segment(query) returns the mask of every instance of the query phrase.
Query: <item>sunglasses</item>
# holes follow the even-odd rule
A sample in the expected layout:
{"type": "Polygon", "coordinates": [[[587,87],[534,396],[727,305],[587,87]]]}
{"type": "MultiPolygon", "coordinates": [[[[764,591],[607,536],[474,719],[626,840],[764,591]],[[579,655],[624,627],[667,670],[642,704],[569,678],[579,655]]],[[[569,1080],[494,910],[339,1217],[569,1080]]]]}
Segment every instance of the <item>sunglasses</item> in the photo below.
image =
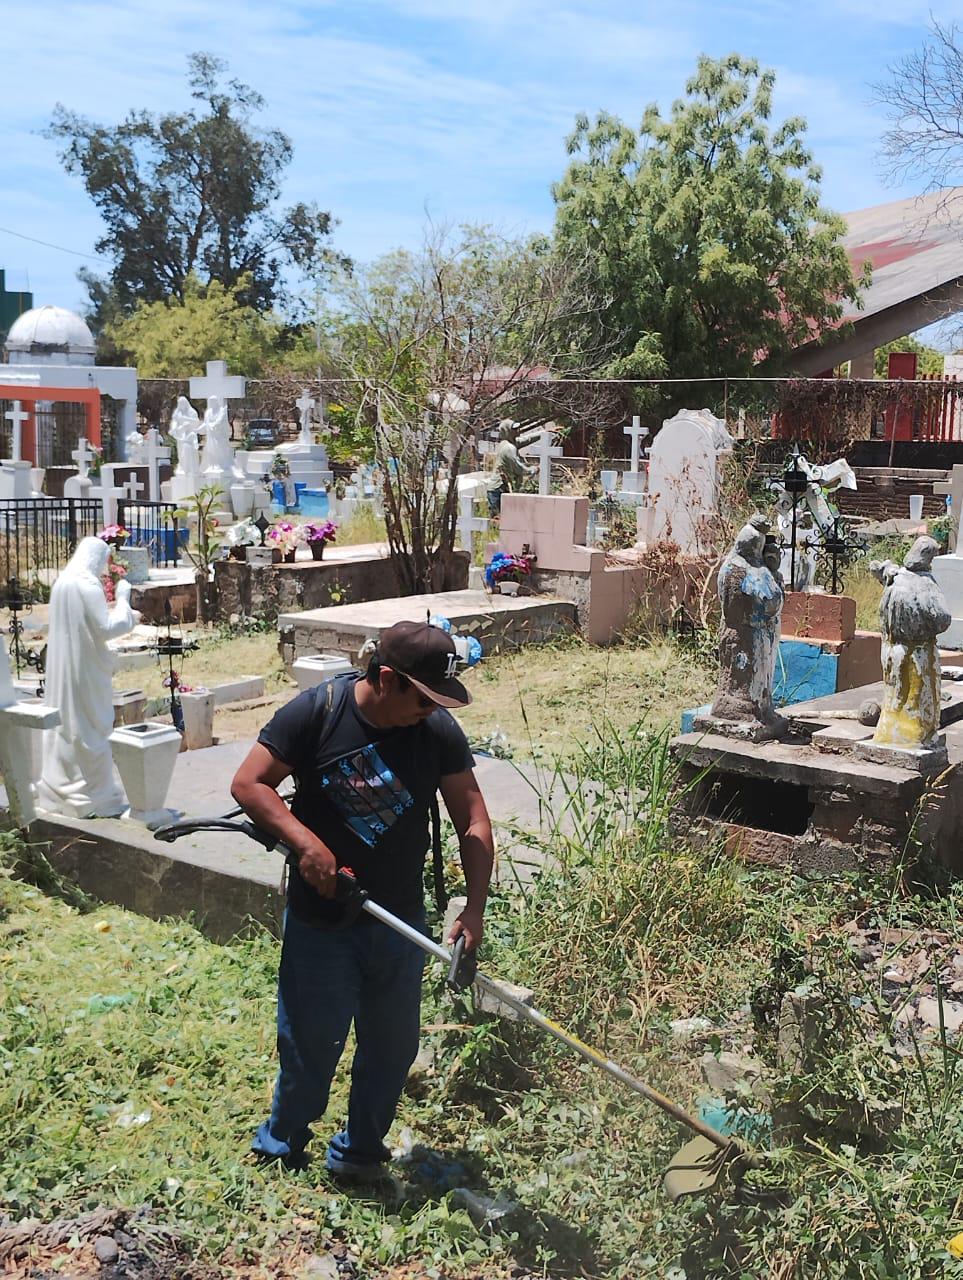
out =
{"type": "MultiPolygon", "coordinates": [[[[416,695],[418,705],[420,709],[426,709],[433,708],[437,705],[434,701],[423,694],[419,690],[416,695]]],[[[415,688],[409,678],[400,673],[396,673],[398,678],[399,688],[404,691],[410,688],[415,688]]]]}

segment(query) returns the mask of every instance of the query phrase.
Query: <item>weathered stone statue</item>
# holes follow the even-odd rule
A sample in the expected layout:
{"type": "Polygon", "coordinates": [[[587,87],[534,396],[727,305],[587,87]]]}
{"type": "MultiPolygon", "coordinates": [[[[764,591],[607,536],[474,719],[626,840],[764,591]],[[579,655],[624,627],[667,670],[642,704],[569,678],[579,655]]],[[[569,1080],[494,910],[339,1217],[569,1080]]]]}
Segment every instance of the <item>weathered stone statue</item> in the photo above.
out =
{"type": "Polygon", "coordinates": [[[932,748],[938,745],[941,700],[940,669],[936,638],[950,625],[951,617],[943,594],[931,572],[931,564],[940,547],[934,539],[926,536],[918,538],[900,566],[891,561],[872,561],[870,570],[885,585],[879,612],[882,637],[881,653],[884,689],[881,713],[873,741],[880,746],[932,748]]]}
{"type": "Polygon", "coordinates": [[[61,725],[45,732],[42,776],[37,789],[37,806],[49,812],[78,817],[117,815],[126,808],[126,797],[114,773],[109,738],[113,728],[112,657],[105,642],[132,630],[141,616],[130,607],[130,585],[124,578],[116,584],[116,603],[109,609],[102,581],[111,548],[100,538],[82,538],[71,560],[55,582],[50,597],[49,634],[44,701],[60,709],[61,725]]]}
{"type": "Polygon", "coordinates": [[[720,642],[720,677],[710,716],[696,725],[757,741],[780,736],[786,731],[786,721],[774,711],[772,694],[784,594],[781,581],[763,560],[767,523],[758,520],[741,528],[718,576],[718,590],[724,620],[720,642]]]}

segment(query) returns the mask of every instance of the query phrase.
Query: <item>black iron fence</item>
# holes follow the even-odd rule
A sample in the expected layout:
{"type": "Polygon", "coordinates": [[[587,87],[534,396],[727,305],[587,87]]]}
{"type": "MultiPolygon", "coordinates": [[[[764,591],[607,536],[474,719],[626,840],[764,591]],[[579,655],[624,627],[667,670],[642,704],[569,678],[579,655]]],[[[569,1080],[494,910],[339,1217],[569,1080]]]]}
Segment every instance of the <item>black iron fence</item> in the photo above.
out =
{"type": "Polygon", "coordinates": [[[133,500],[118,500],[118,523],[128,531],[127,546],[137,546],[149,548],[151,565],[158,567],[176,567],[180,554],[188,539],[189,531],[185,524],[180,524],[176,516],[177,506],[173,503],[133,500]]]}
{"type": "Polygon", "coordinates": [[[102,526],[102,506],[100,500],[73,498],[0,499],[0,581],[15,578],[36,588],[49,588],[58,572],[64,567],[82,538],[96,535],[102,526]]]}

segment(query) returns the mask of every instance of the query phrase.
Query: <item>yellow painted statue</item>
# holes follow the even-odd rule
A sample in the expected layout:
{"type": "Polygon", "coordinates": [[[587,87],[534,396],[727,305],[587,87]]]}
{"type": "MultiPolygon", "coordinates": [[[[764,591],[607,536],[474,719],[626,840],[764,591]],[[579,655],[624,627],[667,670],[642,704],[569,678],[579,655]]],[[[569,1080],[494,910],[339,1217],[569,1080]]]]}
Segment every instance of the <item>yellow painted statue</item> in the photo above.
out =
{"type": "Polygon", "coordinates": [[[872,741],[881,745],[925,748],[935,745],[940,726],[941,692],[937,636],[950,625],[951,617],[941,590],[929,569],[940,546],[932,537],[919,537],[900,566],[891,561],[872,561],[871,570],[884,585],[879,612],[882,637],[881,654],[884,688],[881,715],[872,741]]]}

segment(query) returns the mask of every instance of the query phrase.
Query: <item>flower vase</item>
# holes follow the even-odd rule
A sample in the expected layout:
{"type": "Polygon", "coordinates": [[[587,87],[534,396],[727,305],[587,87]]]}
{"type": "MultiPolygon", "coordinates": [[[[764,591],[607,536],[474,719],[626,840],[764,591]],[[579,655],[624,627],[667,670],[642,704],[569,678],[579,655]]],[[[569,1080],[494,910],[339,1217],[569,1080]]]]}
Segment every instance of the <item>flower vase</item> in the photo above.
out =
{"type": "Polygon", "coordinates": [[[308,543],[312,556],[315,561],[319,561],[323,559],[325,547],[325,540],[316,540],[308,543]]]}
{"type": "Polygon", "coordinates": [[[247,548],[241,545],[229,547],[229,558],[236,560],[245,561],[246,559],[247,548]]]}
{"type": "Polygon", "coordinates": [[[291,564],[295,563],[296,557],[296,549],[283,552],[283,562],[287,564],[291,564]]]}
{"type": "Polygon", "coordinates": [[[511,596],[516,596],[519,594],[520,584],[518,581],[510,580],[501,580],[498,584],[500,594],[511,596]]]}

